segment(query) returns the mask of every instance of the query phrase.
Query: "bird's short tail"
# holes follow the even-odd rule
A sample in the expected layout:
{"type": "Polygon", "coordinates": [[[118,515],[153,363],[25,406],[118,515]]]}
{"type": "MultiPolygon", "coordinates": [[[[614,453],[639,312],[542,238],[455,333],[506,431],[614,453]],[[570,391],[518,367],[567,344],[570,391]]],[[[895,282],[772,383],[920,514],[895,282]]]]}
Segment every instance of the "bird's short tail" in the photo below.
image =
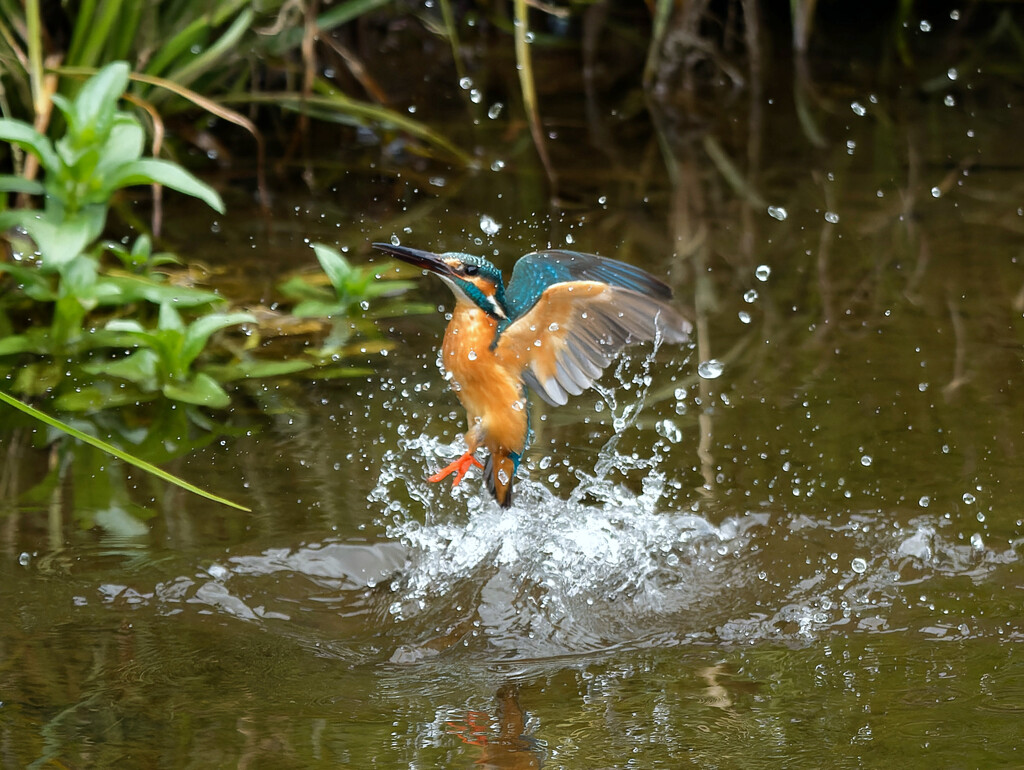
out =
{"type": "Polygon", "coordinates": [[[501,507],[506,508],[511,506],[513,497],[512,490],[515,475],[519,461],[519,456],[514,453],[499,452],[497,455],[489,454],[484,466],[484,477],[489,491],[501,507]]]}

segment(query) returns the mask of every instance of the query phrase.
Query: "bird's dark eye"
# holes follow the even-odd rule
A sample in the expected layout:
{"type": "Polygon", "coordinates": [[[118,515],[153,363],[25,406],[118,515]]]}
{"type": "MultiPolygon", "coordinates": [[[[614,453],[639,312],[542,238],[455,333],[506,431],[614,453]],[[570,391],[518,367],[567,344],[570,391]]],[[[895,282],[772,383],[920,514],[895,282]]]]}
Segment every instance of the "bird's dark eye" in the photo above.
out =
{"type": "Polygon", "coordinates": [[[479,274],[479,267],[475,265],[468,264],[463,267],[464,274],[471,276],[479,274]]]}

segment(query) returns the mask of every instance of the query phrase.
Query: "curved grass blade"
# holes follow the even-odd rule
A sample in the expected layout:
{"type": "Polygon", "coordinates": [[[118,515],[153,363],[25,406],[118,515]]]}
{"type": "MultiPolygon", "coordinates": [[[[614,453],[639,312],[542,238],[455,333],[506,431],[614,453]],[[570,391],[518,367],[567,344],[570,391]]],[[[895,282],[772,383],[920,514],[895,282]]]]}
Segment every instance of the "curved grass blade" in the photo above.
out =
{"type": "Polygon", "coordinates": [[[375,123],[400,130],[425,141],[444,151],[464,165],[472,164],[471,156],[425,125],[388,108],[353,99],[337,92],[304,96],[288,92],[264,92],[260,93],[231,95],[220,98],[219,102],[239,102],[259,104],[272,104],[284,109],[315,114],[322,119],[343,122],[375,123]]]}
{"type": "Polygon", "coordinates": [[[79,440],[181,488],[212,501],[246,512],[251,512],[251,509],[201,489],[167,472],[108,443],[84,433],[26,404],[0,390],[0,401],[5,403],[29,416],[61,431],[79,440]]]}

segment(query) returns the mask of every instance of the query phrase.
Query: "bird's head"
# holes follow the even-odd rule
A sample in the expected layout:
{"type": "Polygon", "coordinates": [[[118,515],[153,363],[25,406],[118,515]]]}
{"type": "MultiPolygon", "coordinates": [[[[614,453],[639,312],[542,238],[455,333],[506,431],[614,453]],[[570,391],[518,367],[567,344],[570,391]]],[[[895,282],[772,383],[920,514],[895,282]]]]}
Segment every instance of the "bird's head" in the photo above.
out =
{"type": "Polygon", "coordinates": [[[374,243],[373,247],[401,260],[434,273],[444,280],[456,296],[472,303],[499,321],[508,320],[508,311],[505,304],[504,284],[500,270],[485,258],[458,252],[435,253],[384,243],[374,243]]]}

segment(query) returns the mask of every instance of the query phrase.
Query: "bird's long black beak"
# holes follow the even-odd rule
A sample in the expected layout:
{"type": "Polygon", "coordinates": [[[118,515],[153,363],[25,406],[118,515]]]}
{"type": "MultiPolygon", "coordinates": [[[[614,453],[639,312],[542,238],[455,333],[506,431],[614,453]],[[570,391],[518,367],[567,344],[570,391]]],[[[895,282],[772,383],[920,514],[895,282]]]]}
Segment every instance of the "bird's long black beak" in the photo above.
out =
{"type": "Polygon", "coordinates": [[[440,275],[445,276],[454,274],[451,267],[442,260],[439,254],[407,247],[378,242],[371,244],[374,248],[389,254],[405,262],[440,275]]]}

